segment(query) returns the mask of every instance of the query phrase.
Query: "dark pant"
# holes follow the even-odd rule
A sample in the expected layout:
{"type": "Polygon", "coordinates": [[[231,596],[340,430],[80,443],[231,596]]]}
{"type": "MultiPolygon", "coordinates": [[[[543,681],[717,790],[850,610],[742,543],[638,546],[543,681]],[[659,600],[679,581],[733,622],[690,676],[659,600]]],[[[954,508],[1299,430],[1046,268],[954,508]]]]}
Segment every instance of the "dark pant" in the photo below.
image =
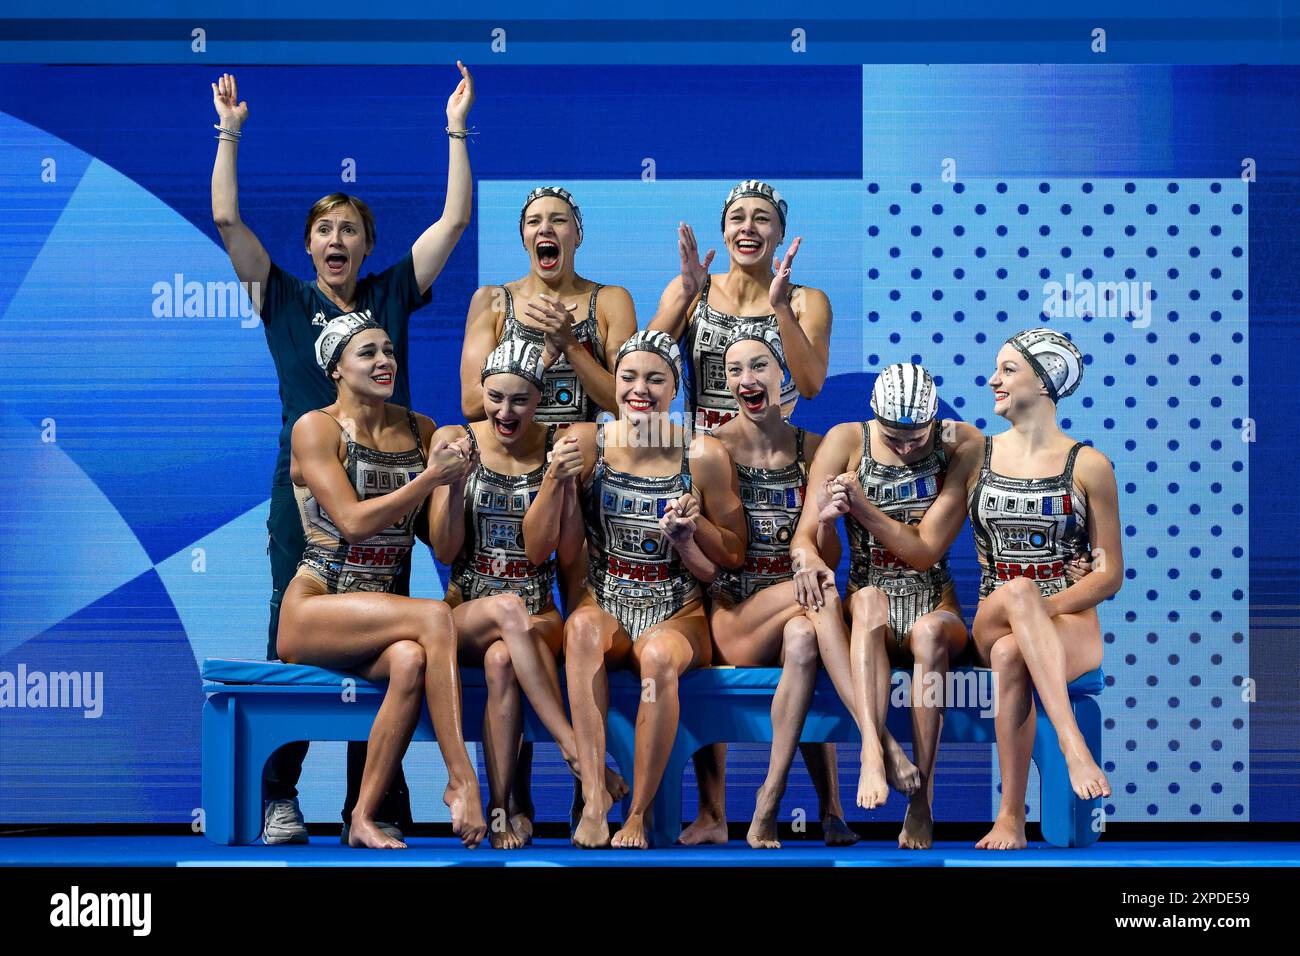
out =
{"type": "MultiPolygon", "coordinates": [[[[268,529],[268,552],[272,569],[273,591],[270,603],[267,660],[278,660],[276,640],[281,602],[285,591],[293,577],[305,546],[301,521],[291,486],[275,486],[272,491],[268,529]]],[[[269,758],[263,773],[263,796],[265,800],[289,799],[297,796],[297,785],[308,748],[308,742],[296,742],[280,748],[269,758]]],[[[411,825],[410,798],[400,764],[392,785],[375,815],[376,820],[395,823],[404,830],[411,825]]],[[[348,824],[358,798],[367,749],[366,741],[352,741],[347,746],[347,790],[341,819],[348,824]]],[[[409,595],[410,567],[408,562],[395,582],[394,593],[409,595]]]]}

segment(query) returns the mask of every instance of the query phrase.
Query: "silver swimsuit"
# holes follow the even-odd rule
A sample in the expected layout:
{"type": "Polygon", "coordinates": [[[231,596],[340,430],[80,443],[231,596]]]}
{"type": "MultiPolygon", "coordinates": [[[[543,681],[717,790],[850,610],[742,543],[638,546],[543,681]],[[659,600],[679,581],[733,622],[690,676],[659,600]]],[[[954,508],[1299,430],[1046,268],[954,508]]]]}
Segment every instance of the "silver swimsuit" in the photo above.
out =
{"type": "Polygon", "coordinates": [[[782,468],[766,469],[736,464],[741,499],[748,526],[748,542],[744,567],[738,571],[720,570],[710,593],[724,595],[733,603],[738,603],[769,586],[790,580],[793,575],[790,544],[802,510],[806,492],[805,431],[797,429],[795,460],[782,468]]]}
{"type": "MultiPolygon", "coordinates": [[[[918,619],[937,608],[952,580],[946,555],[928,570],[918,571],[890,551],[850,514],[845,523],[850,545],[850,568],[848,586],[850,591],[865,587],[876,587],[888,596],[890,625],[896,642],[901,645],[918,619]]],[[[875,461],[871,454],[870,422],[863,422],[863,453],[857,473],[866,498],[890,518],[911,525],[917,525],[938,496],[944,480],[948,463],[936,430],[932,450],[926,457],[911,465],[893,466],[875,461]]]]}
{"type": "MultiPolygon", "coordinates": [[[[740,411],[737,402],[727,387],[724,357],[727,340],[738,325],[753,323],[767,323],[776,329],[777,319],[774,313],[767,316],[738,316],[718,311],[709,304],[708,298],[712,277],[705,279],[696,307],[688,321],[684,338],[683,357],[685,364],[685,409],[697,433],[710,434],[740,411]]],[[[781,388],[780,401],[784,417],[788,418],[798,397],[798,391],[793,379],[787,376],[781,388]]],[[[800,287],[791,285],[791,295],[800,287]]]]}
{"type": "Polygon", "coordinates": [[[1008,478],[991,470],[992,437],[986,437],[984,457],[979,478],[967,502],[981,567],[980,598],[987,597],[994,589],[1019,576],[1034,580],[1045,597],[1070,587],[1065,567],[1072,558],[1090,551],[1086,529],[1087,500],[1073,484],[1073,468],[1082,443],[1076,443],[1068,454],[1064,470],[1057,476],[1039,479],[1008,478]]]}
{"type": "MultiPolygon", "coordinates": [[[[540,614],[554,606],[552,591],[555,579],[555,564],[553,555],[540,567],[528,561],[524,547],[523,521],[526,511],[539,492],[547,465],[545,459],[539,467],[524,475],[507,475],[488,468],[480,461],[466,482],[464,490],[465,536],[462,550],[453,563],[450,574],[465,601],[500,593],[515,593],[521,596],[530,614],[540,614]]],[[[546,440],[546,459],[550,456],[555,426],[549,426],[546,440]]],[[[477,440],[469,426],[464,427],[477,450],[477,440]]]]}
{"type": "Polygon", "coordinates": [[[664,476],[642,477],[611,469],[604,456],[604,426],[598,425],[598,455],[592,474],[583,489],[582,502],[589,551],[588,586],[600,607],[615,617],[634,641],[647,629],[666,620],[701,596],[698,582],[685,566],[658,524],[669,502],[689,493],[692,487],[686,447],[683,451],[680,473],[664,476]]]}
{"type": "MultiPolygon", "coordinates": [[[[560,355],[543,374],[542,396],[535,415],[536,420],[549,423],[560,422],[566,423],[594,421],[599,409],[591,399],[566,356],[560,355]]],[[[585,319],[574,323],[572,329],[574,337],[601,365],[605,365],[605,351],[596,316],[597,295],[603,286],[599,285],[590,293],[588,313],[585,319]]],[[[543,345],[544,333],[540,330],[523,324],[515,316],[513,297],[508,288],[502,286],[505,296],[505,318],[501,338],[517,337],[543,345]]]]}

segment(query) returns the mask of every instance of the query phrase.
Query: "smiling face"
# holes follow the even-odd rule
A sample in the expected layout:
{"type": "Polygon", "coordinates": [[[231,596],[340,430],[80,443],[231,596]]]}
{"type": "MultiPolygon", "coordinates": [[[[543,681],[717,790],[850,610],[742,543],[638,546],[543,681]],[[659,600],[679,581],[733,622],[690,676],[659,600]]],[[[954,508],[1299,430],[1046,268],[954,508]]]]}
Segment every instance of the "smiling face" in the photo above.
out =
{"type": "Polygon", "coordinates": [[[740,265],[748,265],[761,262],[770,262],[783,238],[783,231],[777,210],[769,201],[756,197],[744,197],[734,202],[727,210],[723,225],[724,242],[733,260],[740,265]]]}
{"type": "Polygon", "coordinates": [[[330,285],[344,285],[351,281],[355,281],[364,258],[372,252],[372,245],[367,240],[363,218],[354,205],[342,204],[326,211],[313,221],[309,227],[307,248],[319,277],[330,285]]]}
{"type": "Polygon", "coordinates": [[[515,374],[502,372],[487,377],[483,382],[483,399],[486,416],[495,436],[503,446],[510,447],[520,439],[533,419],[540,400],[540,394],[537,388],[527,380],[515,374]]]}
{"type": "Polygon", "coordinates": [[[345,387],[355,396],[385,401],[392,397],[397,367],[393,346],[387,333],[381,329],[366,329],[356,334],[348,343],[331,377],[340,391],[345,387]]]}
{"type": "Polygon", "coordinates": [[[998,352],[996,370],[988,381],[994,396],[994,414],[1010,419],[1017,413],[1043,400],[1050,401],[1043,382],[1018,350],[1010,344],[1004,344],[998,352]]]}
{"type": "Polygon", "coordinates": [[[544,196],[531,202],[525,211],[522,227],[522,239],[525,249],[529,251],[533,270],[544,279],[561,275],[566,267],[571,271],[577,246],[578,232],[572,209],[564,200],[553,196],[544,196]]]}
{"type": "Polygon", "coordinates": [[[906,463],[910,464],[923,458],[929,451],[931,439],[937,419],[920,428],[909,429],[885,426],[880,421],[876,420],[876,432],[884,446],[906,463]]]}
{"type": "Polygon", "coordinates": [[[649,351],[639,350],[628,353],[619,363],[616,370],[615,397],[621,413],[620,417],[635,421],[647,421],[651,413],[667,412],[676,390],[672,370],[668,363],[659,355],[649,351]]]}
{"type": "Polygon", "coordinates": [[[754,421],[772,414],[780,415],[780,389],[783,379],[783,372],[771,350],[763,343],[749,339],[738,342],[728,348],[725,355],[726,386],[736,399],[742,414],[754,421]]]}

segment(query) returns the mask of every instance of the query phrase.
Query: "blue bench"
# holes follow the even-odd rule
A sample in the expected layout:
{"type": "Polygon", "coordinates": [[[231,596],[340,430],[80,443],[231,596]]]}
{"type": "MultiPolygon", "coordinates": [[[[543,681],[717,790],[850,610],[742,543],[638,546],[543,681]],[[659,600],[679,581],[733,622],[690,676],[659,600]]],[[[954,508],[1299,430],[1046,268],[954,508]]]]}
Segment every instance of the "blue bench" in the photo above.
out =
{"type": "MultiPolygon", "coordinates": [[[[202,797],[207,837],[225,845],[253,843],[261,832],[261,781],[264,764],[277,747],[296,740],[367,740],[384,689],[346,672],[272,662],[208,658],[201,669],[206,699],[203,711],[202,797]]],[[[696,750],[715,742],[771,742],[770,704],[781,671],[773,668],[709,668],[687,674],[680,683],[681,713],[679,729],[653,809],[652,840],[656,846],[672,845],[682,826],[682,773],[696,750]]],[[[1087,846],[1099,837],[1092,818],[1101,801],[1080,801],[1072,792],[1055,731],[1039,705],[1033,759],[1040,772],[1040,816],[1044,839],[1055,846],[1087,846]]],[[[607,744],[611,757],[630,782],[634,751],[634,728],[642,686],[630,672],[611,673],[607,744]]],[[[802,734],[802,741],[861,744],[857,729],[823,671],[802,734]]],[[[1101,671],[1092,671],[1070,684],[1071,703],[1082,733],[1100,764],[1101,719],[1096,699],[1104,684],[1101,671]]],[[[972,707],[948,708],[941,736],[946,742],[994,742],[993,720],[972,707]]],[[[486,692],[482,670],[462,670],[463,715],[466,741],[481,741],[486,692]]],[[[888,724],[897,739],[906,743],[911,738],[910,711],[891,707],[888,724]]],[[[530,709],[525,707],[525,738],[534,742],[551,739],[530,709]]],[[[435,740],[427,711],[415,729],[415,740],[435,740]]]]}

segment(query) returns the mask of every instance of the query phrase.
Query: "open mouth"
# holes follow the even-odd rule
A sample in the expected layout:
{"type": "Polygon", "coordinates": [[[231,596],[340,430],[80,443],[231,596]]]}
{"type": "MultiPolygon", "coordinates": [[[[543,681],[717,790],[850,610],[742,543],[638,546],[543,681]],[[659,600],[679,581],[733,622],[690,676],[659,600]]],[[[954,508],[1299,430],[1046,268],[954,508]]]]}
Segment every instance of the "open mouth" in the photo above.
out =
{"type": "Polygon", "coordinates": [[[767,399],[767,394],[765,390],[759,389],[745,389],[741,388],[738,393],[739,398],[743,406],[748,410],[752,412],[758,412],[766,405],[767,399]]]}
{"type": "Polygon", "coordinates": [[[626,407],[632,412],[648,413],[654,409],[654,404],[650,399],[632,398],[628,398],[625,403],[626,407]]]}
{"type": "Polygon", "coordinates": [[[505,437],[511,437],[517,433],[521,424],[520,420],[504,420],[496,416],[493,420],[498,435],[505,437]]]}
{"type": "Polygon", "coordinates": [[[995,390],[994,393],[995,402],[1004,400],[1009,397],[1007,392],[1003,391],[999,391],[995,390]]]}
{"type": "Polygon", "coordinates": [[[393,384],[392,373],[384,372],[386,373],[380,373],[371,377],[376,384],[383,386],[388,386],[393,384]]]}
{"type": "Polygon", "coordinates": [[[544,240],[535,245],[537,260],[540,268],[547,271],[553,270],[558,266],[560,254],[560,248],[557,243],[548,240],[544,240]]]}
{"type": "Polygon", "coordinates": [[[348,260],[346,254],[336,253],[331,253],[325,257],[325,263],[327,267],[332,274],[337,274],[342,272],[346,269],[348,260]]]}
{"type": "Polygon", "coordinates": [[[759,252],[762,248],[762,243],[757,240],[751,239],[738,239],[735,244],[736,250],[742,254],[749,255],[759,252]]]}

